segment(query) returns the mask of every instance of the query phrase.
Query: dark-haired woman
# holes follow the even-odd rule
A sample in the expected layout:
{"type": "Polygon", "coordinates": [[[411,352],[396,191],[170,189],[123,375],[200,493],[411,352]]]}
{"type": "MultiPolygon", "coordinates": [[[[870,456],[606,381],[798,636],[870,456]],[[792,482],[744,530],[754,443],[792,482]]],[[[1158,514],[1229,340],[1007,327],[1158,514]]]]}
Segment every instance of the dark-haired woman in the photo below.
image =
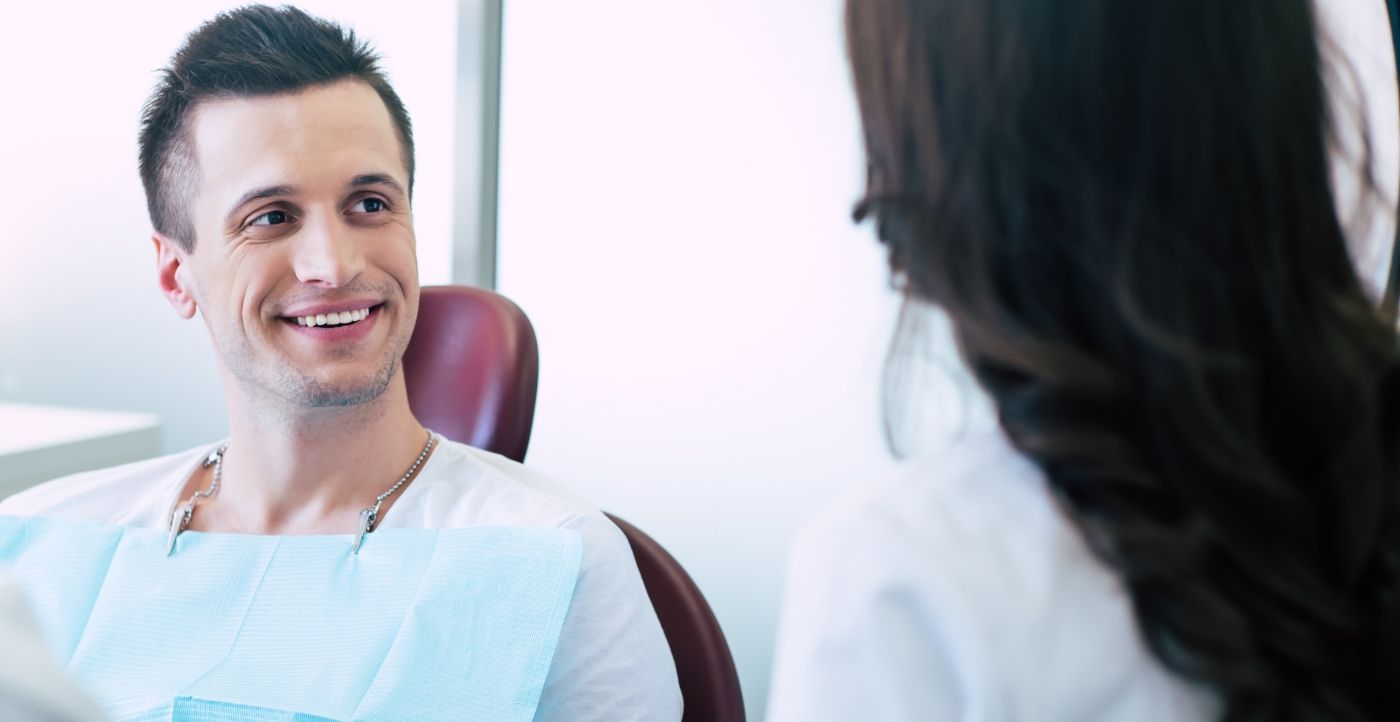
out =
{"type": "MultiPolygon", "coordinates": [[[[994,409],[995,427],[925,456],[904,478],[871,488],[813,522],[795,543],[770,707],[772,722],[839,720],[1396,720],[1400,712],[1400,337],[1355,268],[1329,178],[1339,152],[1356,151],[1335,185],[1383,198],[1374,155],[1394,143],[1361,144],[1333,104],[1340,93],[1391,110],[1396,104],[1392,65],[1378,87],[1354,80],[1377,77],[1364,65],[1328,61],[1350,38],[1324,32],[1310,0],[847,0],[848,48],[866,140],[870,187],[856,214],[872,220],[908,301],[945,313],[961,360],[994,409]]],[[[1376,46],[1389,43],[1382,0],[1322,2],[1376,46]]]]}

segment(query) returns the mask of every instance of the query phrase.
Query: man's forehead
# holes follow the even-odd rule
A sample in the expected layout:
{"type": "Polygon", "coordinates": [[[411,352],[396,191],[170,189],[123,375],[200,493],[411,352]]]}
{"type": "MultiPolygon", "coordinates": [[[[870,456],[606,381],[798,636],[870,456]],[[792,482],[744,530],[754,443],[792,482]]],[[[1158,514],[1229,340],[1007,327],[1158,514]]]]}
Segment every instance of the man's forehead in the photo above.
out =
{"type": "Polygon", "coordinates": [[[326,182],[338,184],[367,167],[381,168],[406,186],[403,150],[390,114],[374,89],[360,80],[348,80],[291,93],[263,96],[222,98],[205,101],[190,115],[192,147],[205,188],[219,195],[238,192],[249,184],[286,184],[310,186],[326,182]]]}

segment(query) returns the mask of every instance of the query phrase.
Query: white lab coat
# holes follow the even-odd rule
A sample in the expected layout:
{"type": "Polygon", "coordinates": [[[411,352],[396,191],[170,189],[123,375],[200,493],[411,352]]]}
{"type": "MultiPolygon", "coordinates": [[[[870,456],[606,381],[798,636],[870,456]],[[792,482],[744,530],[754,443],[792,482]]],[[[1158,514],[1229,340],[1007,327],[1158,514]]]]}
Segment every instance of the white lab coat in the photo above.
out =
{"type": "Polygon", "coordinates": [[[1001,434],[992,430],[926,453],[897,479],[864,487],[810,522],[795,539],[791,555],[769,707],[769,722],[879,721],[1036,722],[1179,722],[1213,719],[1217,705],[1211,692],[1188,685],[1164,670],[1142,645],[1126,596],[1115,576],[1095,559],[1053,500],[1038,469],[1013,449],[1001,434]]]}

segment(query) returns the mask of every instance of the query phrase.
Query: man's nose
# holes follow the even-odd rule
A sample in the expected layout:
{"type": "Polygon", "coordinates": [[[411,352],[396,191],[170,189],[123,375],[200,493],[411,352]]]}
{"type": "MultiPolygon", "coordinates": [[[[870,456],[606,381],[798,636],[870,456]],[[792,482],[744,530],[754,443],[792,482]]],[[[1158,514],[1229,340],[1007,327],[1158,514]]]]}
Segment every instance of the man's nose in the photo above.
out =
{"type": "Polygon", "coordinates": [[[305,225],[296,238],[293,263],[295,274],[302,283],[329,288],[344,287],[355,279],[364,270],[364,260],[360,242],[351,229],[346,228],[338,214],[329,212],[315,214],[305,219],[305,225]]]}

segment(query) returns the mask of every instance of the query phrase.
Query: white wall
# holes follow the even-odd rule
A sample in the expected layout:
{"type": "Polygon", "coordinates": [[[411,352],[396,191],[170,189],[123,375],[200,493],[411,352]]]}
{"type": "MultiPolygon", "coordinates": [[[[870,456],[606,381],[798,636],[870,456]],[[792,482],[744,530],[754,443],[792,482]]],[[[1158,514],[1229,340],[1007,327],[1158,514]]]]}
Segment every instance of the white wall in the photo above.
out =
{"type": "Polygon", "coordinates": [[[796,525],[838,490],[880,475],[891,466],[879,432],[878,373],[897,304],[887,288],[883,257],[869,229],[853,227],[848,214],[864,179],[858,123],[843,57],[838,0],[712,0],[658,3],[651,0],[618,0],[602,3],[508,2],[504,22],[499,283],[532,317],[540,338],[542,362],[540,395],[529,461],[654,535],[691,571],[717,612],[737,659],[751,718],[762,717],[787,542],[796,525]]]}
{"type": "MultiPolygon", "coordinates": [[[[217,0],[170,0],[162,2],[84,3],[19,3],[6,6],[5,22],[0,24],[0,55],[7,70],[0,120],[0,196],[6,210],[0,226],[0,400],[157,412],[164,418],[166,449],[184,448],[225,434],[223,399],[202,321],[180,322],[157,293],[149,225],[136,164],[137,117],[157,74],[187,33],[222,9],[241,4],[217,0]]],[[[450,0],[419,1],[390,13],[370,0],[310,0],[298,3],[309,12],[348,23],[373,40],[386,59],[386,69],[413,116],[418,153],[415,211],[423,282],[446,283],[450,275],[452,116],[455,81],[456,5],[450,0]]]]}

